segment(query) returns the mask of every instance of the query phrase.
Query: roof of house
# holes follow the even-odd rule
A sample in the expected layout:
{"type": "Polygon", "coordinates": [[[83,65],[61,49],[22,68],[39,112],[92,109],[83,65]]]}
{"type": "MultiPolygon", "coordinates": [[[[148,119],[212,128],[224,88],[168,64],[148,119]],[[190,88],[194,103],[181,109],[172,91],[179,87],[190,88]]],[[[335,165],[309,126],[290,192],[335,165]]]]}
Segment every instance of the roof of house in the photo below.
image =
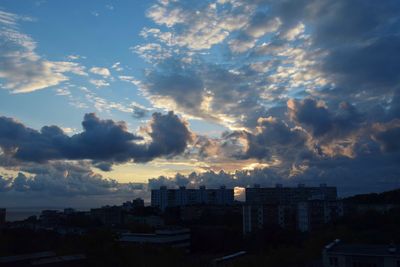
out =
{"type": "Polygon", "coordinates": [[[400,257],[400,245],[386,244],[388,245],[382,244],[377,245],[373,244],[345,244],[337,241],[334,243],[326,246],[326,250],[331,253],[344,254],[352,255],[385,256],[391,256],[400,257]]]}

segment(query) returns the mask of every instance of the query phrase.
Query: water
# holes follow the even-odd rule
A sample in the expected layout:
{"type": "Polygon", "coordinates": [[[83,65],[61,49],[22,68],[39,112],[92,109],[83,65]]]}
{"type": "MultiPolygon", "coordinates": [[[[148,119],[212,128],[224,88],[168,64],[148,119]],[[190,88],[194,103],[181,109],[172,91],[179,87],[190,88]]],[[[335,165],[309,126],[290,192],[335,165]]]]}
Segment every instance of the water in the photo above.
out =
{"type": "Polygon", "coordinates": [[[46,207],[19,207],[15,208],[7,208],[6,213],[6,221],[17,221],[26,219],[31,216],[39,216],[42,210],[50,209],[55,210],[62,210],[62,208],[46,207]]]}

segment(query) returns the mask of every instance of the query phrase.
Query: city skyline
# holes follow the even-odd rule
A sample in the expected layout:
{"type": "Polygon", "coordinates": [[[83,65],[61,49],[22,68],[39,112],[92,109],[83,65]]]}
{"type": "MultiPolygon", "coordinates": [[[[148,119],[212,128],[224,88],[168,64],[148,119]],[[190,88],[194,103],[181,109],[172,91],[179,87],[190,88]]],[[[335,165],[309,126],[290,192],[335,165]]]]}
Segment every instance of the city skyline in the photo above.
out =
{"type": "Polygon", "coordinates": [[[322,184],[337,186],[339,195],[344,196],[361,193],[378,192],[398,188],[400,184],[400,56],[400,4],[394,0],[377,1],[319,0],[284,1],[264,0],[250,1],[228,0],[90,1],[2,0],[0,7],[0,201],[6,206],[36,205],[95,206],[141,197],[149,201],[150,189],[162,186],[195,188],[204,185],[208,188],[235,188],[235,198],[242,199],[245,187],[260,184],[264,186],[305,184],[311,186],[322,184]]]}

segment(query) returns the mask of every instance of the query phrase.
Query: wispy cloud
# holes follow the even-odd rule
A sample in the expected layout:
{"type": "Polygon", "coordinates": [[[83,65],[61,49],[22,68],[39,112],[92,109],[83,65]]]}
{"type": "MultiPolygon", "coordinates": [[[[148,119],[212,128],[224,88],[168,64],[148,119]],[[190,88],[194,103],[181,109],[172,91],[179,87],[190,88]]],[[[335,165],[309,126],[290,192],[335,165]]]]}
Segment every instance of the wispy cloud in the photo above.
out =
{"type": "Polygon", "coordinates": [[[0,16],[0,25],[2,29],[0,33],[0,49],[2,52],[0,56],[0,78],[5,80],[3,88],[9,90],[14,93],[27,93],[53,86],[69,80],[68,74],[72,74],[86,76],[85,68],[77,63],[62,61],[51,61],[43,59],[35,52],[37,44],[30,36],[19,31],[18,26],[18,21],[25,19],[14,14],[1,11],[0,16]]]}

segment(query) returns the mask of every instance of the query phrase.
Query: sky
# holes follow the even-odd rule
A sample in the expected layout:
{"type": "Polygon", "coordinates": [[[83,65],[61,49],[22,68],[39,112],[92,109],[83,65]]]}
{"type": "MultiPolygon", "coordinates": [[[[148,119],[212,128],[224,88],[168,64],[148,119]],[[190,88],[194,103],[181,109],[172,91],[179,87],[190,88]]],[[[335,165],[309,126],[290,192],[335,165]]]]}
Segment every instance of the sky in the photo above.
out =
{"type": "Polygon", "coordinates": [[[302,183],[309,185],[327,184],[337,186],[340,196],[394,189],[400,186],[400,5],[397,0],[217,0],[213,1],[171,0],[58,1],[52,0],[0,0],[0,202],[6,207],[50,205],[84,207],[114,204],[137,197],[149,198],[149,189],[165,185],[172,187],[183,186],[234,187],[237,199],[243,199],[243,188],[257,184],[272,186],[277,183],[292,186],[302,183]]]}

